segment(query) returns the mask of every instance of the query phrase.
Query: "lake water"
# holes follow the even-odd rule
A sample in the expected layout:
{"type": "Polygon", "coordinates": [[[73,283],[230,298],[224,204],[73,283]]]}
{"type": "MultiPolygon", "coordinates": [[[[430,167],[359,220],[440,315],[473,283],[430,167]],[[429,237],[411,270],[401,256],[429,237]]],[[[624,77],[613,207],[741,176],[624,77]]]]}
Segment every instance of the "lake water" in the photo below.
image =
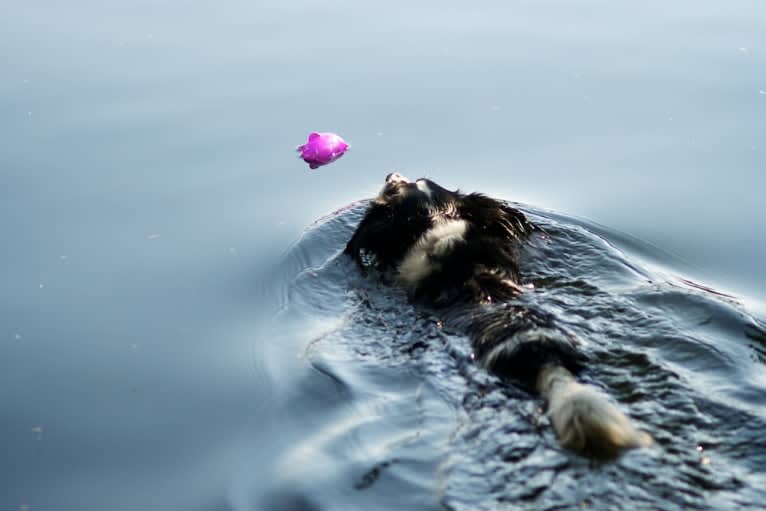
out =
{"type": "Polygon", "coordinates": [[[763,507],[766,500],[766,302],[764,170],[766,166],[766,6],[754,1],[631,4],[597,1],[443,3],[263,2],[59,2],[31,0],[6,5],[0,18],[0,409],[0,509],[218,510],[628,508],[635,505],[670,509],[763,507]],[[598,466],[559,450],[537,402],[466,364],[465,339],[433,329],[435,318],[410,306],[398,291],[361,276],[339,252],[384,176],[392,170],[516,202],[554,234],[549,243],[530,247],[524,279],[539,284],[533,298],[586,341],[596,364],[585,378],[606,390],[657,438],[657,447],[630,453],[616,463],[598,466]],[[344,159],[310,172],[293,151],[310,130],[339,131],[353,146],[344,159]]]}

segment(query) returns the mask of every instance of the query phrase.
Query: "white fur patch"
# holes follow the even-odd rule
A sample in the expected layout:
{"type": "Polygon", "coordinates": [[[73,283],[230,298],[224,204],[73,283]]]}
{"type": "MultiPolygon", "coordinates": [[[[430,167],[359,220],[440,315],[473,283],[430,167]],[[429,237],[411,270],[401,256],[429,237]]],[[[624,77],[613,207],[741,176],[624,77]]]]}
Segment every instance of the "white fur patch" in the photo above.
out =
{"type": "MultiPolygon", "coordinates": [[[[513,351],[517,347],[517,343],[501,342],[484,355],[480,362],[487,368],[491,368],[499,361],[508,356],[512,355],[513,351]]],[[[521,334],[517,334],[516,339],[520,342],[541,342],[546,338],[545,331],[542,330],[538,332],[525,332],[521,334]]],[[[502,321],[505,322],[504,318],[502,321]]]]}
{"type": "Polygon", "coordinates": [[[420,282],[434,271],[439,269],[438,263],[432,262],[431,257],[445,255],[451,251],[455,244],[464,240],[467,224],[464,220],[447,220],[436,225],[423,234],[419,240],[411,247],[399,266],[398,270],[401,283],[404,287],[411,290],[420,282]]]}
{"type": "Polygon", "coordinates": [[[416,181],[416,187],[422,192],[426,194],[429,198],[429,200],[432,196],[432,192],[426,181],[421,179],[416,181]]]}
{"type": "Polygon", "coordinates": [[[569,371],[561,367],[549,367],[542,370],[538,377],[537,388],[548,400],[548,407],[551,421],[562,445],[567,448],[579,451],[587,450],[611,457],[626,449],[649,446],[654,442],[649,435],[635,427],[630,419],[604,397],[593,389],[577,382],[569,371]]]}

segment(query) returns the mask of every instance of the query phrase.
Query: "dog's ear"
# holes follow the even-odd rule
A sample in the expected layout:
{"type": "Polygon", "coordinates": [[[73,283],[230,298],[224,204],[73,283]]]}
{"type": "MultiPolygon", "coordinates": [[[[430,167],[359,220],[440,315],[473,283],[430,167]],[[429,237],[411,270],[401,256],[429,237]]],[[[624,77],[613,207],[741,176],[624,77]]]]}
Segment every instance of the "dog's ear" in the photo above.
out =
{"type": "Polygon", "coordinates": [[[368,251],[374,254],[377,253],[377,244],[382,242],[381,237],[387,221],[387,213],[385,207],[376,203],[372,203],[365,214],[345,248],[344,253],[348,254],[360,267],[364,265],[362,259],[362,251],[368,251]]]}
{"type": "Polygon", "coordinates": [[[432,226],[432,220],[427,211],[414,208],[407,209],[397,205],[392,205],[380,202],[373,202],[346,246],[345,253],[349,255],[362,267],[368,266],[373,262],[378,269],[385,270],[394,269],[417,239],[432,226]]]}

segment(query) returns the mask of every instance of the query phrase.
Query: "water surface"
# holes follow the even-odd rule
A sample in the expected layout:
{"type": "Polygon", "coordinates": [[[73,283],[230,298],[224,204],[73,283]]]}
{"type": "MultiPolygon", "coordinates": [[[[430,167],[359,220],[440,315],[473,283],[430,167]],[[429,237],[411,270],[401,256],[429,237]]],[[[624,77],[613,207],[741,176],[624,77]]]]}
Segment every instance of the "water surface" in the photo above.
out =
{"type": "Polygon", "coordinates": [[[220,7],[195,1],[98,2],[33,0],[8,4],[0,21],[0,236],[0,507],[11,509],[340,509],[447,506],[460,509],[527,504],[545,507],[585,500],[624,507],[626,497],[675,506],[739,507],[763,502],[763,447],[752,432],[762,426],[764,286],[764,120],[766,112],[766,9],[755,1],[615,4],[604,1],[358,4],[347,2],[233,2],[220,7]],[[393,291],[360,281],[337,254],[360,211],[351,208],[315,225],[315,220],[374,193],[390,170],[523,203],[564,234],[558,242],[600,255],[593,260],[534,262],[528,277],[562,275],[540,302],[578,327],[603,361],[589,377],[625,404],[662,441],[659,450],[632,455],[621,465],[594,469],[556,450],[548,427],[532,428],[539,403],[501,388],[462,363],[460,338],[445,338],[393,291]],[[312,173],[291,152],[312,130],[337,130],[353,144],[348,156],[312,173]],[[355,294],[365,287],[400,313],[398,329],[426,339],[409,352],[389,328],[366,324],[355,294]],[[568,278],[589,283],[595,302],[584,305],[583,289],[568,289],[568,278]],[[705,466],[696,446],[713,452],[705,466]],[[648,477],[655,470],[666,477],[662,485],[648,477]],[[477,385],[493,389],[477,401],[477,385]]]}

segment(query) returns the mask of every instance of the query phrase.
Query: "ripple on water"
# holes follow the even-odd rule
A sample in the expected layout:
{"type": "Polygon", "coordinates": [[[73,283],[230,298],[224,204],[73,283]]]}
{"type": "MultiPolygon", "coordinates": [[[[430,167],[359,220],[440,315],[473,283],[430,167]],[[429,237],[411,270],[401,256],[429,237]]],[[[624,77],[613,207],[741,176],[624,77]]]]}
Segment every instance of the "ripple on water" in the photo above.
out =
{"type": "MultiPolygon", "coordinates": [[[[276,470],[281,479],[268,499],[270,509],[333,509],[358,506],[368,509],[477,509],[632,508],[694,509],[759,507],[766,499],[766,416],[763,411],[766,329],[734,299],[682,279],[652,272],[619,250],[606,229],[526,207],[528,213],[547,233],[531,241],[525,255],[523,279],[533,287],[525,298],[531,305],[556,315],[563,326],[580,339],[592,362],[584,378],[618,400],[658,442],[653,448],[630,452],[615,463],[597,464],[560,450],[538,400],[477,368],[471,360],[469,342],[458,333],[445,331],[435,313],[414,308],[399,289],[386,284],[381,276],[362,276],[341,251],[363,212],[365,203],[356,203],[317,222],[290,250],[275,278],[275,289],[283,305],[271,347],[273,364],[297,353],[307,361],[305,377],[287,399],[285,419],[299,428],[304,439],[283,456],[276,470]]],[[[632,239],[630,249],[650,259],[653,250],[632,239]]]]}

